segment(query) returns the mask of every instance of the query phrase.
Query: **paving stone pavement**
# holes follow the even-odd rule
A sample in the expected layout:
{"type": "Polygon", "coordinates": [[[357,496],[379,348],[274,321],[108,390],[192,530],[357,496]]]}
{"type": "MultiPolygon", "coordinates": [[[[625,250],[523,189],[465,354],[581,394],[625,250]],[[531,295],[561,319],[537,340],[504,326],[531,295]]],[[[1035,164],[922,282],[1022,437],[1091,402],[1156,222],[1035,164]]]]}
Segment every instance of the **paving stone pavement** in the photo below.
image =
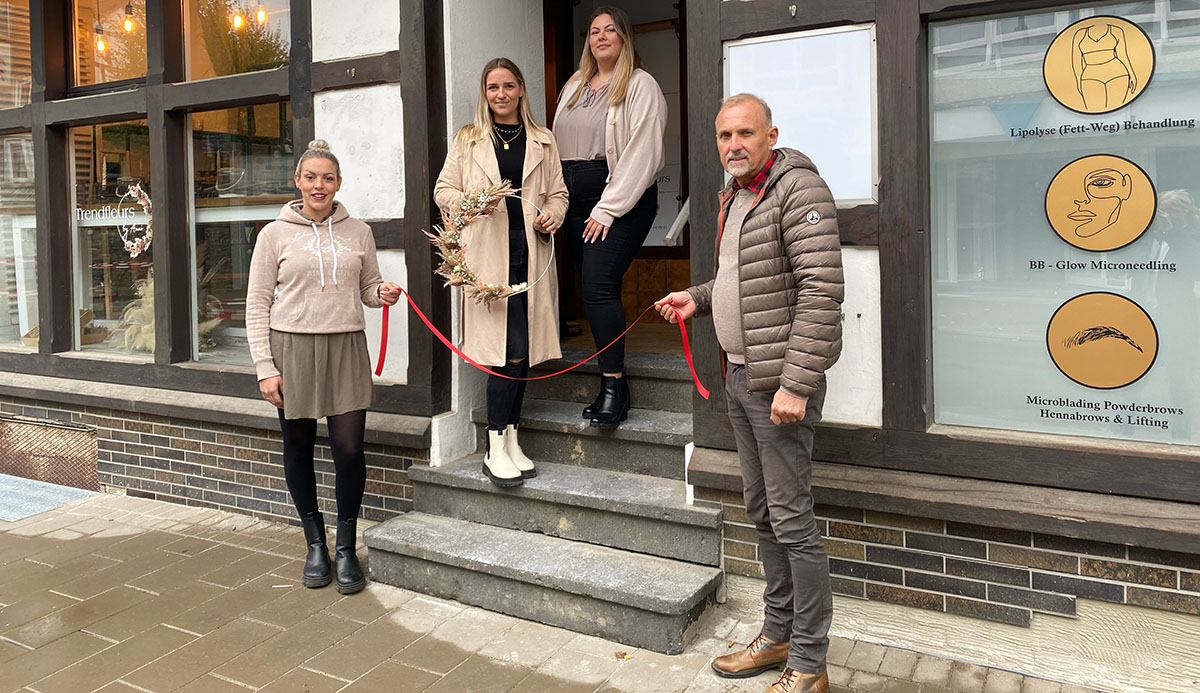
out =
{"type": "MultiPolygon", "coordinates": [[[[774,672],[741,681],[716,678],[708,668],[712,657],[745,646],[758,632],[760,582],[730,577],[730,602],[709,611],[684,655],[671,657],[375,583],[358,595],[340,596],[332,587],[310,591],[299,585],[304,542],[300,529],[244,516],[112,494],[98,494],[17,522],[0,522],[0,693],[149,692],[215,693],[256,691],[292,693],[430,692],[665,693],[761,693],[774,681],[774,672]]],[[[830,676],[834,693],[1087,693],[1084,689],[856,640],[833,637],[829,654],[830,676]]]]}

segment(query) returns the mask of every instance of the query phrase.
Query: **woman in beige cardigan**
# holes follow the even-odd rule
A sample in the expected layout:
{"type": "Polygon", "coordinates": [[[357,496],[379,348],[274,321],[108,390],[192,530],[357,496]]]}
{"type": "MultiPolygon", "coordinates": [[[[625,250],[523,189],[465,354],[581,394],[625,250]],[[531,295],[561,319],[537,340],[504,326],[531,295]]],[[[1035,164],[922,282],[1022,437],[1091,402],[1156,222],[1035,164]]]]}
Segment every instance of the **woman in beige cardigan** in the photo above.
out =
{"type": "MultiPolygon", "coordinates": [[[[621,298],[623,276],[647,237],[657,211],[657,175],[664,165],[663,142],[667,112],[665,97],[653,77],[641,69],[628,16],[620,8],[600,7],[590,16],[588,41],[582,53],[579,69],[568,81],[561,92],[553,130],[560,144],[570,204],[564,224],[564,234],[581,272],[584,304],[597,350],[614,341],[627,328],[621,298]]],[[[622,338],[598,357],[602,377],[600,394],[582,413],[594,428],[614,429],[626,418],[631,405],[628,387],[624,378],[624,342],[622,338]]]]}
{"type": "MultiPolygon", "coordinates": [[[[459,129],[434,189],[435,200],[442,209],[455,209],[466,193],[507,180],[520,190],[519,195],[530,202],[510,197],[493,214],[467,226],[462,234],[470,264],[483,282],[500,285],[535,281],[552,259],[550,237],[560,226],[568,204],[556,142],[551,132],[533,120],[520,68],[504,57],[488,61],[483,70],[474,122],[459,129]]],[[[488,306],[469,300],[463,300],[462,349],[473,359],[513,378],[527,377],[530,365],[561,356],[558,331],[558,292],[554,268],[528,290],[488,306]]],[[[482,472],[498,486],[515,486],[536,475],[534,463],[521,451],[517,434],[525,383],[491,375],[487,384],[488,437],[482,472]]]]}

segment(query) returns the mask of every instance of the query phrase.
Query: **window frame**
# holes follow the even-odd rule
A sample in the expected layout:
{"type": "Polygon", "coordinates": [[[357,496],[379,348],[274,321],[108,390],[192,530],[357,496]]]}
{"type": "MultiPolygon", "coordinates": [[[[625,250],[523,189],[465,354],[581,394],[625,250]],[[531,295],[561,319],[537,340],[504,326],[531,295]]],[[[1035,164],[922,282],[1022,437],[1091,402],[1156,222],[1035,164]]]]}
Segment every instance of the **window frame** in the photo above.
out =
{"type": "MultiPolygon", "coordinates": [[[[193,285],[189,209],[191,171],[185,166],[191,144],[186,115],[192,112],[289,100],[294,142],[314,139],[314,92],[398,82],[409,96],[404,99],[406,185],[419,190],[431,185],[445,148],[443,65],[425,53],[443,43],[441,0],[400,0],[403,25],[399,51],[328,63],[311,62],[311,0],[292,0],[289,7],[291,42],[287,66],[196,81],[186,81],[183,3],[166,0],[146,0],[147,72],[145,79],[73,87],[73,7],[61,2],[31,4],[31,51],[35,65],[30,104],[0,111],[0,135],[21,131],[33,132],[36,200],[40,338],[36,354],[0,347],[0,371],[103,382],[145,384],[164,389],[259,398],[255,369],[193,361],[193,285]],[[150,176],[155,206],[154,271],[155,275],[156,341],[153,363],[129,363],[103,355],[74,352],[74,306],[71,276],[72,211],[61,202],[71,180],[69,131],[71,127],[132,118],[146,118],[150,129],[150,176]],[[440,120],[427,121],[427,112],[442,112],[440,120]]],[[[450,409],[450,358],[410,314],[409,365],[406,384],[376,385],[373,410],[428,417],[450,409]]],[[[403,249],[409,276],[432,276],[433,252],[420,231],[438,221],[431,201],[408,196],[404,218],[371,222],[379,249],[403,249]]],[[[449,292],[431,280],[409,287],[413,296],[449,330],[449,292]]]]}

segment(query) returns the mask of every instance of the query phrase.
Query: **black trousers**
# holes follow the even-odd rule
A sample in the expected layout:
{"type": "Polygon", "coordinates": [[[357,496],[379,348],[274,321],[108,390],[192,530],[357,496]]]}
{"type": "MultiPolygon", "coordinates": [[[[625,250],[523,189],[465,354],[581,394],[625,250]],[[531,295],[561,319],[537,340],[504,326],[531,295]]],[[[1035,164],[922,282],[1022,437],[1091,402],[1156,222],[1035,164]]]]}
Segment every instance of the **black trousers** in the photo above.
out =
{"type": "MultiPolygon", "coordinates": [[[[507,298],[506,335],[506,359],[504,365],[491,370],[513,377],[527,377],[529,368],[528,294],[522,293],[507,298]]],[[[516,381],[489,374],[486,391],[488,430],[498,431],[519,423],[522,403],[526,387],[525,381],[516,381]]],[[[524,228],[509,230],[509,285],[527,281],[528,269],[528,250],[524,228]]]]}
{"type": "MultiPolygon", "coordinates": [[[[597,349],[605,347],[626,329],[625,313],[621,302],[622,280],[648,235],[657,211],[657,184],[652,184],[627,214],[615,220],[609,229],[606,241],[583,242],[583,232],[592,211],[604,191],[609,168],[604,160],[588,161],[563,161],[563,170],[570,201],[563,227],[568,246],[581,275],[584,304],[597,349]]],[[[598,357],[599,368],[606,374],[624,371],[625,344],[623,338],[598,357]]]]}

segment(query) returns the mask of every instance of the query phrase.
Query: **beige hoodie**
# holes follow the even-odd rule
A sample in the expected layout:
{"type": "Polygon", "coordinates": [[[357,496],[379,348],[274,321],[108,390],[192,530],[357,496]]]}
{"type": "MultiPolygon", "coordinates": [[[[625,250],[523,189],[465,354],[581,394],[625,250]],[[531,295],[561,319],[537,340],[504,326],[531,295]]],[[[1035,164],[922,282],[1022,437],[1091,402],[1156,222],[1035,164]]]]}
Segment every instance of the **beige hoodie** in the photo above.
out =
{"type": "Polygon", "coordinates": [[[361,331],[366,327],[362,306],[379,307],[378,289],[382,282],[372,232],[367,224],[351,218],[344,205],[336,202],[333,213],[324,222],[314,222],[302,214],[302,201],[296,200],[284,205],[277,218],[261,231],[255,244],[249,274],[246,305],[246,328],[250,351],[260,380],[278,375],[270,349],[269,330],[295,333],[324,334],[361,331]]]}

